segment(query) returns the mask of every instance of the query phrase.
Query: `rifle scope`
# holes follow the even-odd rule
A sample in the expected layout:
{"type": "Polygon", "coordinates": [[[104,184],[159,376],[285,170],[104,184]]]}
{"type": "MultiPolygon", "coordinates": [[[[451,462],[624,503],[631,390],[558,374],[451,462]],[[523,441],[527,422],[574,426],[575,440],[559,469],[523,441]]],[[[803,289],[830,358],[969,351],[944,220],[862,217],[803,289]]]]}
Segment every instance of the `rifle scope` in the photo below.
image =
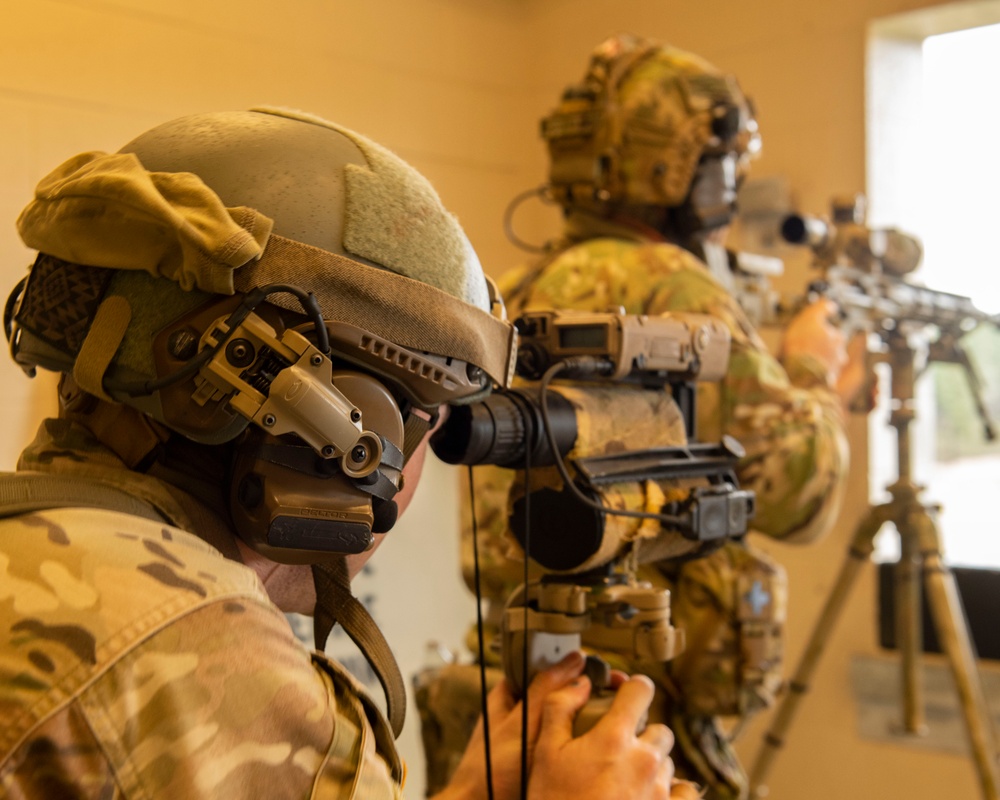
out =
{"type": "Polygon", "coordinates": [[[817,217],[795,214],[790,214],[783,220],[780,230],[782,237],[791,244],[807,245],[814,248],[826,246],[832,239],[835,234],[831,226],[823,220],[817,217]]]}

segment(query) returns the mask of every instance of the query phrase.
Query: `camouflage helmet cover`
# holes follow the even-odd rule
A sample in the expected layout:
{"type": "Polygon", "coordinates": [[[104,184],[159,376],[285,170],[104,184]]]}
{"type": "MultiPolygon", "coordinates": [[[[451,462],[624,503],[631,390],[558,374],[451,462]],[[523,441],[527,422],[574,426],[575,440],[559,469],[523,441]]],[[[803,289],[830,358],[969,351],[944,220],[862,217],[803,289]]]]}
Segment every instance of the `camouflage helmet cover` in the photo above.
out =
{"type": "Polygon", "coordinates": [[[723,73],[697,55],[629,35],[617,35],[595,48],[583,82],[567,88],[558,107],[541,122],[541,133],[548,146],[550,158],[550,186],[555,197],[562,205],[600,210],[611,205],[676,207],[685,201],[702,156],[735,156],[738,173],[744,172],[751,157],[759,151],[760,142],[752,106],[733,77],[723,73]]]}

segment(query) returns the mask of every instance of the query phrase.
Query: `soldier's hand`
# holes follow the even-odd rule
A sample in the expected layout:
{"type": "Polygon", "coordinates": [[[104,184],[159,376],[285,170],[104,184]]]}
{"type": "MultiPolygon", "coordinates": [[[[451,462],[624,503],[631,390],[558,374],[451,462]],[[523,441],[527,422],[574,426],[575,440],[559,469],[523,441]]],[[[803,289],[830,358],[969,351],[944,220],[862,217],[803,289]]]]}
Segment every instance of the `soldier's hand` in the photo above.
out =
{"type": "MultiPolygon", "coordinates": [[[[509,685],[505,679],[492,689],[486,699],[490,726],[491,765],[495,800],[516,800],[520,797],[522,737],[521,733],[522,705],[515,698],[509,685]]],[[[533,752],[539,735],[546,699],[553,693],[566,687],[581,675],[584,667],[584,657],[580,652],[568,654],[560,663],[540,672],[530,684],[528,692],[528,728],[527,739],[529,775],[531,770],[533,752]]],[[[447,787],[433,800],[449,800],[453,798],[465,800],[483,800],[487,799],[483,719],[480,718],[464,754],[447,787]]]]}
{"type": "Polygon", "coordinates": [[[654,692],[652,681],[644,676],[636,676],[622,684],[617,690],[610,710],[583,736],[573,738],[573,719],[588,699],[591,685],[583,676],[561,689],[551,692],[546,699],[529,782],[529,798],[536,800],[563,798],[578,800],[613,797],[644,798],[666,800],[672,796],[672,786],[677,788],[676,800],[688,797],[689,788],[673,781],[674,768],[669,753],[673,745],[673,735],[665,725],[650,724],[637,736],[636,729],[652,701],[654,692]]]}
{"type": "Polygon", "coordinates": [[[876,377],[867,360],[868,348],[867,334],[858,332],[847,345],[847,361],[838,378],[835,389],[846,407],[866,413],[874,408],[877,401],[878,387],[876,377]]]}
{"type": "Polygon", "coordinates": [[[826,370],[826,384],[838,394],[846,408],[854,408],[854,404],[860,399],[868,411],[874,404],[874,383],[867,361],[867,335],[859,332],[848,342],[844,333],[835,323],[839,305],[827,298],[820,298],[804,308],[790,321],[785,331],[781,352],[782,359],[798,356],[810,356],[826,370]]]}
{"type": "Polygon", "coordinates": [[[787,325],[782,344],[782,357],[810,356],[823,365],[827,372],[827,383],[831,388],[835,386],[848,360],[845,335],[834,323],[838,310],[837,304],[828,298],[819,298],[798,312],[787,325]]]}

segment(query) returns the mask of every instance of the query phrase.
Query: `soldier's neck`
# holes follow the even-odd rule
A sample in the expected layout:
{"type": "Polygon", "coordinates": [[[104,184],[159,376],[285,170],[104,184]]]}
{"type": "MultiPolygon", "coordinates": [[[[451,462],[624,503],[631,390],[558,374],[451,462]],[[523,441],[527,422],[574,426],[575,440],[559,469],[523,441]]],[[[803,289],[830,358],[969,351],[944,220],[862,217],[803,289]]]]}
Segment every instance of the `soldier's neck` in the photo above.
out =
{"type": "Polygon", "coordinates": [[[571,243],[604,237],[634,241],[641,243],[648,242],[666,241],[665,237],[652,228],[627,217],[608,217],[600,216],[584,210],[572,209],[565,215],[564,236],[571,243]]]}

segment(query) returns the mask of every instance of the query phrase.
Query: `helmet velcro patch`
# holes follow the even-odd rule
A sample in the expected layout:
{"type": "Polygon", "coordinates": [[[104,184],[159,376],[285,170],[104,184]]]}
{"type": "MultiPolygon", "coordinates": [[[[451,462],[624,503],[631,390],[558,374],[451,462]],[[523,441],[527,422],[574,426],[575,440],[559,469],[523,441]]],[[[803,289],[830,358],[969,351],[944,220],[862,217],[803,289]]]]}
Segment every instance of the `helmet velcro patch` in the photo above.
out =
{"type": "Polygon", "coordinates": [[[429,284],[483,310],[489,310],[488,292],[478,259],[456,218],[445,209],[432,185],[421,175],[392,152],[356,134],[343,130],[362,151],[369,163],[368,169],[351,163],[344,168],[347,188],[343,244],[348,251],[404,276],[429,284]]]}
{"type": "Polygon", "coordinates": [[[115,270],[74,264],[44,253],[39,253],[31,272],[19,310],[15,318],[20,326],[61,352],[74,357],[78,354],[115,270]]]}

